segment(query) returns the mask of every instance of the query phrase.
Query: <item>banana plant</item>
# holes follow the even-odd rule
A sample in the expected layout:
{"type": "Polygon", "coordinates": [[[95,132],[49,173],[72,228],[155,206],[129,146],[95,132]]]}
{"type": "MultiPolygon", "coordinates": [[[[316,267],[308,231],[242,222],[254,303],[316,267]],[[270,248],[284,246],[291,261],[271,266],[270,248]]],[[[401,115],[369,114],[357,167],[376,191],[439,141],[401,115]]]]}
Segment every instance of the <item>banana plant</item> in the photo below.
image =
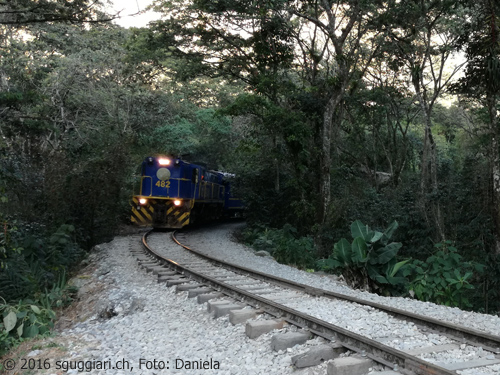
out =
{"type": "Polygon", "coordinates": [[[391,238],[398,225],[397,221],[392,222],[383,232],[373,230],[368,226],[357,220],[351,226],[352,244],[344,237],[334,245],[333,252],[328,259],[323,261],[323,266],[325,267],[339,270],[349,284],[356,287],[364,286],[370,289],[395,289],[408,283],[405,277],[408,271],[406,266],[410,259],[397,262],[396,257],[403,244],[391,241],[391,238]],[[383,284],[391,287],[384,287],[383,284]]]}

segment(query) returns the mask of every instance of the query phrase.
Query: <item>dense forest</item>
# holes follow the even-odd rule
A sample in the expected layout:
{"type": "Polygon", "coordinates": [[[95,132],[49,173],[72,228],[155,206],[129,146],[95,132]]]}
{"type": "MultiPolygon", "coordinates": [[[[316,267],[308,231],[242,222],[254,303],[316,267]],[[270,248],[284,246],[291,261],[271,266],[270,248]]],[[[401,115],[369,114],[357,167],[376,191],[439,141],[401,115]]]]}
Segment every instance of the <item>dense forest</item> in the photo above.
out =
{"type": "Polygon", "coordinates": [[[172,154],[237,174],[237,191],[247,204],[247,227],[240,238],[258,249],[269,251],[277,260],[304,269],[341,274],[348,284],[386,295],[405,296],[493,314],[500,312],[500,123],[500,4],[492,0],[369,1],[365,0],[254,0],[155,0],[154,9],[164,16],[145,28],[119,28],[100,2],[84,0],[0,0],[0,224],[0,354],[22,337],[44,333],[51,327],[55,309],[71,301],[71,288],[66,285],[67,276],[95,244],[111,239],[129,220],[129,203],[140,163],[147,155],[172,154]]]}

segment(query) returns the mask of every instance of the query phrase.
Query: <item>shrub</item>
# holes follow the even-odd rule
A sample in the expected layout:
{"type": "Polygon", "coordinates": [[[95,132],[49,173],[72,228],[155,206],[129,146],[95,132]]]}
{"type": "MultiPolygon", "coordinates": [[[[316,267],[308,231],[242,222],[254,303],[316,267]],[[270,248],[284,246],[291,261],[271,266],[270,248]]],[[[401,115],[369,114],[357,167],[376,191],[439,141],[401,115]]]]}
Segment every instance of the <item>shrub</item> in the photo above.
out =
{"type": "Polygon", "coordinates": [[[397,262],[396,256],[401,247],[401,243],[389,242],[399,223],[395,221],[383,232],[374,231],[357,219],[351,226],[351,234],[354,240],[351,244],[344,237],[334,245],[333,252],[329,258],[318,261],[318,266],[325,270],[333,270],[341,273],[348,284],[355,288],[363,288],[370,291],[377,290],[392,294],[398,294],[404,291],[404,287],[407,283],[406,277],[408,260],[397,262]]]}
{"type": "Polygon", "coordinates": [[[77,263],[84,253],[74,240],[74,227],[70,225],[61,225],[54,233],[43,236],[43,227],[30,224],[21,224],[17,226],[10,225],[5,233],[0,234],[0,243],[7,249],[5,258],[3,262],[3,269],[0,275],[0,295],[8,301],[15,301],[40,294],[51,288],[65,273],[67,269],[77,263]]]}
{"type": "Polygon", "coordinates": [[[0,355],[7,351],[10,347],[14,345],[22,338],[30,338],[40,334],[46,334],[53,326],[53,321],[56,316],[55,312],[51,309],[47,308],[42,308],[36,304],[33,300],[27,299],[19,301],[17,305],[11,305],[4,303],[0,305],[0,315],[3,319],[0,323],[0,355]]]}
{"type": "Polygon", "coordinates": [[[415,260],[409,265],[411,270],[411,282],[409,287],[410,293],[420,300],[425,301],[430,301],[441,304],[463,308],[469,308],[473,306],[469,301],[470,292],[475,287],[470,283],[472,279],[474,270],[481,271],[485,267],[479,263],[471,262],[464,262],[457,249],[453,247],[451,241],[445,241],[435,245],[436,250],[434,254],[428,257],[426,261],[415,260]]]}
{"type": "Polygon", "coordinates": [[[251,244],[255,249],[268,251],[278,262],[295,266],[302,269],[312,268],[314,264],[314,243],[312,238],[308,237],[299,237],[296,228],[286,223],[282,229],[256,229],[252,231],[247,231],[245,238],[252,240],[251,244]]]}
{"type": "Polygon", "coordinates": [[[66,285],[66,277],[64,271],[56,283],[52,287],[50,291],[47,290],[43,293],[39,293],[32,299],[24,299],[15,304],[8,304],[4,299],[0,305],[0,346],[0,356],[24,338],[30,338],[40,334],[42,335],[47,333],[53,328],[56,315],[54,309],[66,306],[73,300],[73,294],[77,292],[75,287],[66,285]]]}

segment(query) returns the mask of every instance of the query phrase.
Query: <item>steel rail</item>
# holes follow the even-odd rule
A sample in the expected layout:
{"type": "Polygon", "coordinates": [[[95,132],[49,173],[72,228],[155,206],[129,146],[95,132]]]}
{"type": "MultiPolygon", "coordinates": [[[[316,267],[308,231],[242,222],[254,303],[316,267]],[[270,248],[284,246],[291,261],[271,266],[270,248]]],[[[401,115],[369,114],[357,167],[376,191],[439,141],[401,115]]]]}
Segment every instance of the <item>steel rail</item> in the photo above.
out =
{"type": "Polygon", "coordinates": [[[394,368],[398,367],[400,372],[407,374],[426,375],[457,375],[455,372],[425,361],[419,358],[385,345],[374,340],[365,337],[291,308],[284,306],[255,294],[228,284],[209,276],[190,269],[158,253],[147,244],[147,238],[151,231],[143,236],[142,242],[147,251],[159,262],[167,265],[178,272],[188,276],[195,281],[211,286],[225,294],[258,308],[274,316],[308,329],[313,333],[332,340],[336,340],[342,345],[351,350],[355,351],[384,365],[394,368]]]}
{"type": "Polygon", "coordinates": [[[473,346],[480,346],[484,349],[492,352],[496,354],[500,354],[500,337],[467,327],[461,326],[404,310],[336,292],[320,289],[275,276],[270,275],[241,266],[224,261],[202,253],[179,242],[175,236],[176,230],[172,235],[173,240],[180,246],[210,261],[220,264],[226,269],[260,279],[281,286],[294,289],[315,296],[321,296],[332,299],[340,299],[372,307],[383,311],[398,319],[403,319],[412,322],[416,325],[430,329],[443,334],[460,342],[469,344],[473,346]]]}

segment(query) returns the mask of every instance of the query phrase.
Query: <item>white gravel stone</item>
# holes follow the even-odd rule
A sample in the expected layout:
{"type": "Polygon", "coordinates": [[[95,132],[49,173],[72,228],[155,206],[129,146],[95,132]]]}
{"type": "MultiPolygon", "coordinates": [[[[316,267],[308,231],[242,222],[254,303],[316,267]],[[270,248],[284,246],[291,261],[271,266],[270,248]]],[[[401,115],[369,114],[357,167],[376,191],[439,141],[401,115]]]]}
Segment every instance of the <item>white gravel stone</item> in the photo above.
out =
{"type": "MultiPolygon", "coordinates": [[[[174,290],[156,282],[156,277],[140,268],[128,249],[139,247],[139,237],[118,237],[112,242],[100,245],[97,254],[92,254],[91,259],[102,259],[101,263],[93,273],[93,277],[109,286],[98,298],[99,302],[95,314],[61,333],[68,337],[79,335],[82,339],[77,351],[68,354],[68,360],[109,360],[111,364],[124,360],[134,369],[91,370],[88,374],[205,374],[237,375],[280,374],[310,375],[326,373],[326,363],[314,368],[297,370],[291,366],[291,357],[307,350],[310,346],[324,343],[324,339],[316,338],[303,345],[278,352],[272,351],[270,344],[272,336],[278,332],[295,331],[295,327],[288,326],[281,330],[269,333],[252,340],[246,337],[243,325],[232,326],[227,317],[214,319],[206,311],[206,305],[198,305],[195,299],[188,299],[186,292],[176,294],[174,290]],[[175,369],[177,359],[194,363],[202,361],[218,361],[220,368],[194,369],[175,369]],[[158,368],[161,360],[170,370],[153,369],[155,359],[158,368]]],[[[186,236],[188,245],[215,257],[301,283],[385,304],[500,335],[500,319],[493,316],[478,314],[403,298],[386,298],[350,289],[334,277],[309,273],[279,264],[269,257],[257,257],[251,249],[232,241],[231,232],[238,226],[233,224],[199,230],[186,236]]],[[[370,307],[319,298],[308,298],[307,303],[295,298],[288,301],[288,305],[385,343],[400,350],[407,350],[426,345],[424,337],[412,323],[400,323],[388,315],[370,307]]],[[[471,350],[467,345],[431,360],[441,361],[459,356],[463,360],[486,357],[490,353],[471,350]]],[[[500,365],[494,365],[487,368],[458,371],[464,375],[500,375],[500,365]]],[[[433,334],[432,339],[435,345],[447,343],[449,339],[433,334]]],[[[257,316],[257,320],[269,318],[265,313],[257,316]]],[[[163,246],[169,246],[162,240],[163,246]]]]}
{"type": "MultiPolygon", "coordinates": [[[[235,264],[254,269],[303,284],[348,295],[412,312],[472,328],[491,334],[500,336],[500,317],[466,311],[450,307],[438,305],[428,302],[423,302],[408,298],[394,297],[385,297],[359,290],[354,290],[339,281],[335,276],[323,275],[308,272],[304,272],[292,267],[280,264],[271,259],[255,256],[253,250],[233,240],[232,233],[244,224],[239,223],[202,229],[189,233],[185,242],[191,247],[206,254],[235,264]]],[[[362,307],[368,311],[371,307],[362,307]]]]}
{"type": "MultiPolygon", "coordinates": [[[[279,356],[270,348],[272,333],[264,335],[257,340],[252,340],[246,337],[243,326],[233,326],[226,317],[215,320],[206,311],[206,306],[197,304],[193,299],[188,299],[186,292],[176,294],[173,288],[167,288],[162,284],[158,284],[155,277],[139,268],[134,258],[129,252],[129,244],[139,245],[139,237],[117,237],[114,241],[99,246],[105,254],[94,275],[112,286],[100,297],[102,313],[63,331],[62,335],[71,336],[77,333],[87,341],[87,346],[74,354],[74,358],[87,361],[98,360],[107,360],[114,366],[116,362],[125,361],[129,369],[94,370],[85,373],[94,374],[162,374],[245,374],[251,375],[266,374],[314,374],[308,370],[297,371],[292,368],[290,358],[300,352],[299,346],[279,356]],[[207,368],[193,369],[204,362],[206,360],[207,368]],[[184,369],[175,367],[184,363],[184,369]],[[162,365],[170,369],[161,370],[162,365]],[[190,369],[185,366],[191,364],[190,369]]],[[[326,373],[326,365],[323,364],[322,373],[326,373]]],[[[69,369],[68,374],[77,372],[69,369]]]]}
{"type": "Polygon", "coordinates": [[[496,375],[500,374],[500,364],[489,366],[478,368],[476,368],[464,370],[458,370],[457,373],[461,375],[496,375]]]}
{"type": "MultiPolygon", "coordinates": [[[[384,297],[358,290],[354,290],[339,282],[335,276],[319,275],[301,271],[289,266],[279,264],[271,258],[256,256],[253,250],[232,240],[232,234],[241,224],[223,226],[202,229],[189,233],[185,241],[189,246],[208,255],[245,267],[253,269],[314,287],[320,288],[395,307],[400,309],[486,332],[490,334],[500,335],[500,317],[463,311],[457,308],[452,308],[406,298],[384,297]]],[[[442,345],[452,342],[448,338],[435,334],[428,335],[419,331],[413,323],[402,322],[385,313],[370,307],[324,298],[309,298],[305,301],[300,299],[290,300],[286,305],[370,338],[380,341],[399,350],[409,350],[428,346],[430,340],[433,345],[442,345]]],[[[484,358],[493,354],[481,350],[472,350],[466,346],[459,350],[421,356],[427,360],[438,363],[458,362],[484,358]]],[[[477,373],[464,371],[463,374],[478,374],[499,375],[498,365],[480,368],[477,373]]]]}

